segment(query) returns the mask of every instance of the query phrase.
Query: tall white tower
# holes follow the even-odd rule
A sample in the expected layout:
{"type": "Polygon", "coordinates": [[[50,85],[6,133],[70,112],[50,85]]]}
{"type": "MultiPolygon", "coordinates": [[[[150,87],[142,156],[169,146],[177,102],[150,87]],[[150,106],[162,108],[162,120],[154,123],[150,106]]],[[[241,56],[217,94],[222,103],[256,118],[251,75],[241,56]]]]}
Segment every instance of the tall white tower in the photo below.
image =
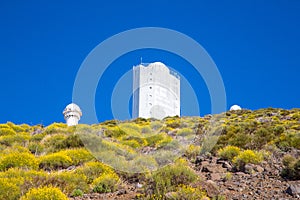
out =
{"type": "Polygon", "coordinates": [[[168,116],[180,116],[180,79],[179,75],[169,69],[167,66],[160,62],[157,62],[148,64],[142,63],[139,65],[133,67],[133,100],[132,117],[135,118],[139,117],[146,118],[151,118],[162,119],[168,116]]]}
{"type": "Polygon", "coordinates": [[[63,112],[64,118],[65,119],[68,126],[72,126],[77,125],[79,120],[82,115],[81,108],[80,110],[79,106],[73,103],[72,103],[68,105],[67,105],[63,112]]]}

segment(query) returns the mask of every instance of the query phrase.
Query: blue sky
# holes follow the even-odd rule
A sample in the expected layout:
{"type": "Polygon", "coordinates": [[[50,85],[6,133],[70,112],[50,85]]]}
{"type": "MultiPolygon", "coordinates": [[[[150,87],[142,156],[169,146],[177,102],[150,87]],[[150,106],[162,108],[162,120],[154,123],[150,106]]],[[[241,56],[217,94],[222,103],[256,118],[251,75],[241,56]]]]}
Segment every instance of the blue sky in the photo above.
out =
{"type": "MultiPolygon", "coordinates": [[[[122,31],[142,27],[162,27],[182,32],[195,40],[204,47],[216,64],[222,76],[226,91],[228,108],[233,104],[238,104],[245,108],[254,109],[269,107],[284,108],[288,109],[300,106],[299,77],[300,53],[300,1],[296,0],[283,1],[197,1],[166,1],[160,0],[142,1],[20,1],[0,1],[0,65],[1,69],[0,124],[10,120],[15,123],[42,124],[48,125],[53,122],[64,122],[62,111],[66,105],[72,101],[72,95],[73,85],[77,72],[86,56],[102,41],[122,31]]],[[[145,49],[132,52],[122,56],[110,65],[99,83],[96,96],[96,108],[99,121],[103,121],[114,117],[111,112],[110,100],[114,86],[123,74],[140,62],[140,56],[146,62],[162,61],[184,75],[191,84],[197,95],[200,107],[200,116],[210,113],[210,99],[208,90],[201,77],[194,72],[192,66],[185,60],[168,52],[152,49],[145,49]]],[[[182,110],[183,115],[195,115],[188,110],[182,110]]]]}

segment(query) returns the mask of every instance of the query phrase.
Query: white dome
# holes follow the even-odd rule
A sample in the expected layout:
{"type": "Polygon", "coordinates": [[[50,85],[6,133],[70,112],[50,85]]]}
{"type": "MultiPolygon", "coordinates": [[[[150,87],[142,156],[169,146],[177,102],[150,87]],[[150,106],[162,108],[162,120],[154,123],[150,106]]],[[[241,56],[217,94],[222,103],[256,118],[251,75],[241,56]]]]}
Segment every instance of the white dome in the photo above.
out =
{"type": "Polygon", "coordinates": [[[230,111],[241,110],[242,108],[238,105],[234,105],[230,107],[230,111]]]}
{"type": "Polygon", "coordinates": [[[166,65],[161,62],[155,62],[150,64],[151,66],[152,64],[155,65],[161,65],[165,66],[166,65]]]}
{"type": "Polygon", "coordinates": [[[80,114],[81,117],[82,115],[82,113],[80,107],[74,103],[70,103],[72,104],[67,105],[63,112],[63,114],[65,114],[69,112],[76,112],[80,114]]]}
{"type": "Polygon", "coordinates": [[[150,67],[153,69],[154,68],[155,70],[166,71],[164,72],[169,72],[169,68],[164,64],[161,62],[153,62],[155,63],[150,63],[149,66],[150,67]]]}

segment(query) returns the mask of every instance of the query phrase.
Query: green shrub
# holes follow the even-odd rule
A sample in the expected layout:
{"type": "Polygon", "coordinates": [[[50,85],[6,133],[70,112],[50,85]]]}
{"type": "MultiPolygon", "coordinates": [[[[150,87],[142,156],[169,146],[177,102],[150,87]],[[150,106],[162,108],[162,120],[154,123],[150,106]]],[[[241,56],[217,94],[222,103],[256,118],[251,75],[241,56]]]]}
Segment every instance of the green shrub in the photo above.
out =
{"type": "Polygon", "coordinates": [[[145,138],[147,142],[148,146],[150,146],[157,147],[166,137],[165,133],[158,133],[160,134],[155,134],[151,136],[149,136],[145,138]]]}
{"type": "Polygon", "coordinates": [[[193,145],[189,145],[189,146],[186,151],[185,154],[187,158],[195,160],[193,159],[197,158],[195,157],[199,155],[201,151],[201,147],[199,146],[193,145]]]}
{"type": "Polygon", "coordinates": [[[38,163],[35,157],[30,153],[25,152],[21,153],[17,152],[13,152],[2,156],[0,159],[0,170],[3,171],[9,169],[9,168],[18,167],[33,169],[35,169],[38,167],[38,163]]]}
{"type": "Polygon", "coordinates": [[[157,169],[158,165],[155,159],[151,156],[146,156],[141,154],[141,155],[136,156],[132,161],[123,162],[123,164],[121,170],[123,170],[127,172],[134,172],[138,173],[143,172],[152,171],[157,169]]]}
{"type": "Polygon", "coordinates": [[[299,132],[295,134],[294,137],[291,138],[291,146],[297,149],[300,149],[300,132],[299,132]]]}
{"type": "Polygon", "coordinates": [[[45,148],[46,147],[42,144],[38,142],[29,142],[28,147],[29,151],[34,154],[37,155],[43,152],[45,148]]]}
{"type": "Polygon", "coordinates": [[[154,129],[152,130],[156,131],[162,128],[163,127],[163,123],[162,125],[161,121],[152,121],[150,125],[151,129],[154,129]]]}
{"type": "Polygon", "coordinates": [[[228,181],[232,179],[232,173],[230,172],[228,172],[224,175],[223,180],[224,180],[228,181]]]}
{"type": "Polygon", "coordinates": [[[113,192],[117,190],[119,183],[119,177],[114,173],[103,173],[102,175],[94,180],[92,184],[93,186],[93,192],[102,193],[104,193],[113,192]]]}
{"type": "Polygon", "coordinates": [[[53,153],[48,155],[42,156],[39,158],[40,162],[39,166],[41,169],[54,170],[65,168],[66,168],[72,165],[72,159],[68,156],[63,153],[59,152],[55,153],[53,153]]]}
{"type": "Polygon", "coordinates": [[[283,157],[283,161],[282,161],[284,166],[283,170],[281,172],[281,176],[290,180],[300,180],[300,159],[297,160],[297,159],[290,155],[286,155],[283,157]]]}
{"type": "Polygon", "coordinates": [[[288,154],[289,155],[285,155],[283,158],[283,162],[282,160],[284,166],[287,167],[291,168],[291,166],[292,168],[296,160],[297,159],[292,156],[288,154]]]}
{"type": "Polygon", "coordinates": [[[87,177],[87,181],[88,183],[92,183],[94,180],[95,179],[101,175],[101,174],[106,173],[113,173],[113,170],[108,166],[103,164],[103,163],[95,161],[91,161],[86,163],[82,166],[76,169],[75,173],[82,174],[86,176],[87,177]]]}
{"type": "MultiPolygon", "coordinates": [[[[140,136],[141,134],[140,135],[141,131],[141,127],[139,125],[132,122],[129,123],[127,122],[123,123],[120,123],[118,126],[119,128],[127,134],[131,136],[140,136]]],[[[143,125],[142,128],[144,127],[143,125]]]]}
{"type": "Polygon", "coordinates": [[[260,149],[261,148],[265,145],[271,141],[275,138],[275,136],[272,131],[272,130],[265,128],[260,128],[257,130],[256,131],[254,135],[253,142],[255,146],[256,149],[260,149]]]}
{"type": "Polygon", "coordinates": [[[129,146],[133,148],[138,148],[144,146],[148,145],[147,144],[147,142],[144,138],[136,136],[126,136],[128,137],[124,137],[121,142],[123,144],[129,146]]]}
{"type": "Polygon", "coordinates": [[[74,189],[76,190],[73,190],[70,196],[72,197],[76,197],[80,196],[80,197],[84,195],[82,194],[84,194],[82,190],[78,189],[74,189]]]}
{"type": "Polygon", "coordinates": [[[292,130],[285,132],[280,135],[280,137],[275,140],[275,143],[281,150],[286,151],[292,148],[293,147],[297,149],[300,149],[300,132],[296,132],[292,130]]]}
{"type": "Polygon", "coordinates": [[[64,140],[65,140],[67,136],[65,134],[57,133],[59,134],[54,134],[45,136],[42,141],[41,143],[44,145],[48,152],[56,152],[62,149],[63,149],[63,144],[62,144],[64,140]]]}
{"type": "Polygon", "coordinates": [[[47,181],[47,185],[51,184],[61,189],[65,194],[70,195],[74,190],[78,189],[84,192],[88,192],[89,190],[89,186],[87,182],[87,178],[85,175],[76,173],[73,171],[69,171],[65,172],[60,172],[52,174],[47,181]]]}
{"type": "Polygon", "coordinates": [[[78,134],[72,134],[68,136],[67,135],[67,139],[66,137],[62,142],[62,148],[77,148],[84,147],[84,145],[80,138],[78,134]]]}
{"type": "Polygon", "coordinates": [[[116,138],[126,135],[126,132],[122,129],[121,129],[118,127],[109,127],[109,128],[105,130],[104,135],[107,137],[111,137],[116,138]]]}
{"type": "Polygon", "coordinates": [[[243,170],[244,166],[249,163],[255,164],[259,164],[262,160],[263,162],[263,154],[259,152],[250,150],[247,150],[240,152],[237,156],[233,158],[233,162],[237,168],[237,169],[242,170],[243,170]]]}
{"type": "Polygon", "coordinates": [[[39,142],[43,140],[43,139],[46,135],[46,134],[44,131],[43,133],[39,133],[32,136],[31,135],[30,141],[35,142],[39,142]]]}
{"type": "Polygon", "coordinates": [[[15,200],[19,199],[21,193],[19,187],[12,182],[11,179],[5,178],[0,178],[0,199],[7,200],[15,200]]]}
{"type": "Polygon", "coordinates": [[[187,163],[184,159],[178,159],[175,163],[162,168],[154,172],[151,176],[149,180],[149,184],[156,195],[163,195],[168,192],[172,191],[178,186],[181,184],[189,184],[197,180],[197,174],[191,169],[189,167],[187,163]]]}
{"type": "Polygon", "coordinates": [[[101,123],[101,125],[106,125],[110,127],[113,127],[117,125],[118,123],[118,121],[116,120],[108,120],[106,121],[101,123]]]}
{"type": "Polygon", "coordinates": [[[283,126],[279,125],[278,125],[274,127],[274,132],[277,136],[281,134],[285,131],[285,128],[283,126]]]}
{"type": "Polygon", "coordinates": [[[246,148],[248,147],[246,146],[250,144],[252,139],[250,135],[240,132],[240,133],[235,134],[231,136],[228,140],[228,143],[233,146],[236,146],[242,148],[246,148]]]}
{"type": "Polygon", "coordinates": [[[139,143],[135,140],[124,140],[126,141],[122,141],[121,143],[130,147],[135,148],[133,149],[140,148],[141,147],[140,143],[139,143]]]}
{"type": "Polygon", "coordinates": [[[222,159],[231,160],[241,152],[239,151],[241,151],[239,147],[233,146],[229,146],[231,145],[227,146],[221,149],[219,149],[218,153],[218,157],[219,155],[222,159]]]}
{"type": "Polygon", "coordinates": [[[141,133],[144,134],[148,134],[152,133],[152,130],[149,126],[145,126],[141,128],[141,133]]]}
{"type": "Polygon", "coordinates": [[[37,188],[33,188],[28,191],[24,196],[22,196],[20,200],[68,200],[67,196],[63,193],[62,194],[61,190],[55,187],[50,186],[46,186],[46,187],[37,188]]]}
{"type": "Polygon", "coordinates": [[[193,200],[210,199],[206,196],[206,192],[199,186],[195,188],[190,186],[184,185],[179,185],[181,186],[177,187],[176,192],[172,192],[171,195],[171,199],[174,200],[180,200],[184,199],[189,200],[193,200]]]}
{"type": "Polygon", "coordinates": [[[183,128],[177,131],[177,135],[182,136],[194,135],[194,131],[190,128],[183,128]]]}
{"type": "Polygon", "coordinates": [[[3,144],[7,146],[11,146],[15,143],[22,144],[20,145],[25,146],[28,141],[29,141],[30,137],[28,133],[22,132],[20,133],[19,133],[15,135],[9,135],[1,136],[0,139],[0,144],[3,144]]]}

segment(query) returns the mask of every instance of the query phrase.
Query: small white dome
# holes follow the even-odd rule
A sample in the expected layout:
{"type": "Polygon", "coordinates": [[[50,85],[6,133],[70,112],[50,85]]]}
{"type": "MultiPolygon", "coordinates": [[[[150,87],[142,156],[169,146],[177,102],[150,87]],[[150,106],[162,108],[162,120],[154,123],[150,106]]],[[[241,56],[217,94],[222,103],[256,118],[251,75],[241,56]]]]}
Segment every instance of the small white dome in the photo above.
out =
{"type": "Polygon", "coordinates": [[[80,114],[81,117],[82,115],[82,113],[80,107],[74,103],[70,103],[72,104],[67,105],[63,112],[63,114],[65,114],[69,112],[76,112],[80,114]]]}
{"type": "Polygon", "coordinates": [[[242,108],[238,105],[234,105],[230,107],[230,111],[241,110],[242,108]]]}

